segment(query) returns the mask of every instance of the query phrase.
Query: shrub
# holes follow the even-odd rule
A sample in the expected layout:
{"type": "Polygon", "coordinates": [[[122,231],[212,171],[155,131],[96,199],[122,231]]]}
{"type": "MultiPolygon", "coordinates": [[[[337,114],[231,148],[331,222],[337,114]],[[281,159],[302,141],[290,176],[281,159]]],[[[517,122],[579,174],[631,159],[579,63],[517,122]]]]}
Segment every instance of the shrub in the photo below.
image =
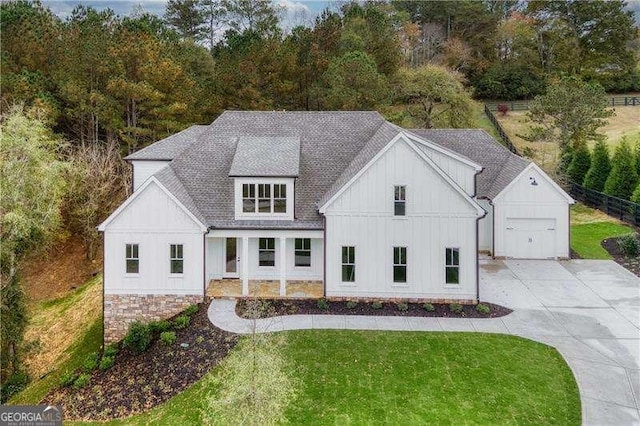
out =
{"type": "Polygon", "coordinates": [[[90,372],[98,367],[98,354],[96,353],[92,353],[84,360],[83,365],[83,370],[87,372],[90,372]]]}
{"type": "Polygon", "coordinates": [[[191,316],[198,312],[198,305],[196,304],[191,305],[182,312],[186,315],[191,316]]]}
{"type": "Polygon", "coordinates": [[[13,395],[21,391],[26,387],[30,380],[29,376],[25,373],[21,371],[16,371],[3,382],[1,387],[0,392],[2,396],[2,403],[4,403],[13,395]]]}
{"type": "Polygon", "coordinates": [[[428,312],[434,312],[435,310],[435,308],[433,304],[427,302],[422,305],[423,309],[428,312]]]}
{"type": "Polygon", "coordinates": [[[144,352],[148,347],[152,339],[152,335],[150,327],[138,321],[132,322],[126,335],[123,340],[123,344],[134,352],[139,353],[144,352]]]}
{"type": "Polygon", "coordinates": [[[201,336],[197,336],[196,341],[196,343],[200,344],[204,342],[204,337],[200,335],[201,336]]]}
{"type": "Polygon", "coordinates": [[[114,356],[103,356],[99,364],[99,368],[102,372],[109,369],[114,365],[115,361],[115,360],[114,356]]]}
{"type": "Polygon", "coordinates": [[[453,313],[458,313],[456,314],[462,313],[463,309],[462,305],[457,303],[451,303],[449,306],[449,310],[453,313]]]}
{"type": "Polygon", "coordinates": [[[400,311],[404,312],[408,311],[409,307],[407,303],[403,302],[400,302],[396,304],[397,310],[400,311]]]}
{"type": "Polygon", "coordinates": [[[634,190],[631,197],[631,201],[635,203],[640,204],[640,183],[639,183],[634,190]]]}
{"type": "Polygon", "coordinates": [[[600,140],[595,143],[591,159],[591,165],[585,177],[583,184],[584,187],[597,191],[602,192],[611,169],[611,161],[609,155],[608,145],[604,141],[600,140]]]}
{"type": "Polygon", "coordinates": [[[619,237],[618,243],[625,257],[637,257],[640,253],[640,242],[637,234],[630,234],[619,237]]]}
{"type": "Polygon", "coordinates": [[[624,137],[621,142],[615,150],[612,160],[612,166],[611,171],[605,183],[604,192],[608,195],[624,199],[629,200],[634,190],[638,183],[638,177],[633,158],[633,154],[626,139],[624,137]]]}
{"type": "Polygon", "coordinates": [[[159,333],[161,333],[170,329],[171,325],[169,321],[165,320],[157,320],[159,321],[154,321],[150,323],[149,322],[149,327],[152,334],[155,335],[159,333]]]}
{"type": "Polygon", "coordinates": [[[481,314],[486,315],[490,313],[491,309],[487,305],[483,304],[479,303],[481,304],[476,305],[476,311],[480,313],[481,314]]]}
{"type": "Polygon", "coordinates": [[[353,301],[349,301],[346,303],[346,307],[349,309],[354,309],[358,304],[357,302],[353,301]]]}
{"type": "Polygon", "coordinates": [[[501,104],[503,103],[499,104],[498,103],[497,108],[498,112],[500,112],[502,117],[505,117],[507,114],[509,110],[509,108],[507,104],[501,104]]]}
{"type": "Polygon", "coordinates": [[[68,387],[72,385],[75,381],[76,377],[75,373],[72,371],[67,371],[61,376],[60,381],[60,386],[64,387],[68,387]]]}
{"type": "Polygon", "coordinates": [[[325,299],[319,299],[317,302],[317,308],[323,310],[328,310],[329,308],[329,302],[325,299]]]}
{"type": "Polygon", "coordinates": [[[162,332],[160,336],[160,340],[165,344],[169,346],[174,344],[176,340],[176,336],[175,332],[171,331],[164,331],[166,332],[162,332]]]}
{"type": "Polygon", "coordinates": [[[580,184],[584,181],[585,177],[589,170],[591,165],[591,155],[588,148],[585,143],[583,143],[573,151],[573,156],[567,170],[567,174],[572,181],[580,184]]]}
{"type": "Polygon", "coordinates": [[[113,343],[106,346],[103,353],[103,357],[106,356],[111,357],[115,357],[118,351],[118,347],[116,343],[113,343]]]}
{"type": "Polygon", "coordinates": [[[187,327],[190,323],[190,317],[189,317],[185,315],[180,315],[175,318],[173,322],[176,329],[183,329],[187,327]]]}
{"type": "Polygon", "coordinates": [[[371,308],[378,310],[378,309],[382,309],[383,306],[382,302],[378,301],[374,301],[371,306],[373,307],[371,308]]]}
{"type": "Polygon", "coordinates": [[[87,385],[90,381],[91,376],[87,373],[82,373],[77,377],[73,383],[73,386],[75,389],[79,389],[87,385]]]}

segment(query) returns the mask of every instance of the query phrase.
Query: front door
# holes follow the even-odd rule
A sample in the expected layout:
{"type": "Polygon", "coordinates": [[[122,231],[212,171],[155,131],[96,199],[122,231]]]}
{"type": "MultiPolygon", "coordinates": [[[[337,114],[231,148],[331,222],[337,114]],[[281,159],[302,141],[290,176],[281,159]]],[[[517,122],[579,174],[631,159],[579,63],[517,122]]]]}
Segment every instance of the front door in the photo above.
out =
{"type": "Polygon", "coordinates": [[[233,278],[239,278],[238,268],[237,243],[237,238],[225,238],[224,253],[224,277],[233,278]]]}

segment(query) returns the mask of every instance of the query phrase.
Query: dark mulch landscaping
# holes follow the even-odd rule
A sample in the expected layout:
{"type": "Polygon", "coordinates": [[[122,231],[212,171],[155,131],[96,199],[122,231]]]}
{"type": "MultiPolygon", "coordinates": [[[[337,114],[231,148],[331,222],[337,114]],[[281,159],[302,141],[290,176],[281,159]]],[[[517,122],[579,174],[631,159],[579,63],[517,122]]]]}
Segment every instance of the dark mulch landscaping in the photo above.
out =
{"type": "Polygon", "coordinates": [[[91,383],[77,390],[72,387],[54,390],[42,400],[43,404],[62,404],[66,419],[87,420],[104,420],[127,416],[148,410],[154,406],[166,401],[200,379],[221,361],[236,344],[237,336],[214,327],[207,317],[207,305],[200,304],[198,310],[191,318],[190,325],[181,330],[175,330],[177,339],[173,345],[169,346],[158,340],[154,341],[145,352],[137,355],[122,347],[117,354],[115,366],[103,372],[95,369],[91,374],[91,383]],[[181,343],[187,343],[189,347],[183,348],[181,343]]]}
{"type": "Polygon", "coordinates": [[[261,300],[260,309],[252,309],[252,299],[239,300],[236,306],[236,313],[242,318],[251,318],[257,310],[257,316],[263,318],[281,315],[311,314],[355,315],[402,316],[440,317],[463,318],[489,318],[505,316],[513,311],[500,305],[482,302],[482,304],[490,308],[490,313],[482,314],[476,310],[476,305],[463,305],[462,312],[452,312],[449,304],[433,304],[435,310],[431,311],[425,310],[422,303],[407,303],[407,310],[400,310],[397,303],[383,302],[381,307],[376,310],[371,302],[359,302],[353,307],[349,308],[346,301],[329,301],[326,309],[319,308],[317,300],[261,300]]]}
{"type": "Polygon", "coordinates": [[[640,257],[626,257],[623,253],[621,248],[618,242],[622,237],[616,237],[603,240],[601,244],[604,249],[613,257],[613,260],[636,275],[636,276],[640,276],[640,257]]]}

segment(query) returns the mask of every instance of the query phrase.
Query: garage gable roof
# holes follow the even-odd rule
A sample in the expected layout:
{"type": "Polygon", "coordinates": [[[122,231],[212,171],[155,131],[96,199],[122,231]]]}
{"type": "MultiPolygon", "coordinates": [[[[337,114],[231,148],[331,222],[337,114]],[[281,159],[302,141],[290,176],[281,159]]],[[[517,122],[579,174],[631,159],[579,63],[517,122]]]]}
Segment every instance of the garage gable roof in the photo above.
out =
{"type": "Polygon", "coordinates": [[[515,177],[511,180],[493,200],[498,202],[518,180],[524,175],[525,175],[532,169],[536,170],[540,176],[552,186],[557,192],[563,198],[570,204],[574,204],[575,200],[565,191],[551,178],[538,166],[532,162],[515,177]]]}

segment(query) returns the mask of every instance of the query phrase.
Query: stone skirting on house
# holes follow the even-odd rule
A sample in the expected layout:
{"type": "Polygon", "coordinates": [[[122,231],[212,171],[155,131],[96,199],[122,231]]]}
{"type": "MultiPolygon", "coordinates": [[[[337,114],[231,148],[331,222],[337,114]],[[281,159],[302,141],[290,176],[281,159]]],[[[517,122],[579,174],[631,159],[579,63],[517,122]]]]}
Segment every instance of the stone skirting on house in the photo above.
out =
{"type": "Polygon", "coordinates": [[[157,320],[168,318],[177,314],[191,305],[203,302],[203,295],[166,295],[122,294],[104,294],[104,337],[105,343],[115,342],[123,338],[130,324],[136,320],[146,323],[157,320]]]}

